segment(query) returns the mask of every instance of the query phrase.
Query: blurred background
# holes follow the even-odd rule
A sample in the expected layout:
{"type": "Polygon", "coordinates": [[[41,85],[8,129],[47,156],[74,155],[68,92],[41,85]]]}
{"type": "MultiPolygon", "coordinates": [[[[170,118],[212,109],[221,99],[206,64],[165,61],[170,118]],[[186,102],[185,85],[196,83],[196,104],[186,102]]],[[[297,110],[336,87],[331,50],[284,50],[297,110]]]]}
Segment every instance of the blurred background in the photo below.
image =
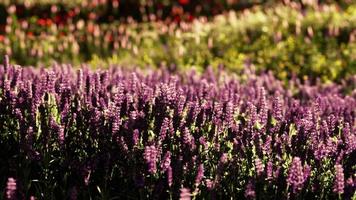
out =
{"type": "Polygon", "coordinates": [[[301,0],[297,1],[287,0],[282,1],[270,0],[150,0],[0,0],[0,54],[9,54],[12,63],[23,65],[49,66],[56,62],[61,63],[70,63],[77,66],[83,63],[103,67],[113,64],[129,67],[166,67],[173,71],[194,68],[198,71],[203,71],[209,66],[216,68],[222,67],[232,72],[239,73],[246,65],[259,72],[270,71],[283,81],[295,77],[325,82],[340,81],[356,73],[356,3],[352,0],[301,0]]]}

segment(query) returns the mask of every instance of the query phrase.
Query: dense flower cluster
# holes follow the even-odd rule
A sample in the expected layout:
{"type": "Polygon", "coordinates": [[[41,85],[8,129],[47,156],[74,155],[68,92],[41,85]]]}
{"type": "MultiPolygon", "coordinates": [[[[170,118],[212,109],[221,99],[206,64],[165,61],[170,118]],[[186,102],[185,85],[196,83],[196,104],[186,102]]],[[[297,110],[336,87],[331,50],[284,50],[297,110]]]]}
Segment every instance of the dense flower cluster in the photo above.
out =
{"type": "Polygon", "coordinates": [[[227,197],[235,199],[248,198],[340,198],[351,199],[355,191],[356,96],[356,91],[348,91],[349,86],[356,84],[355,78],[341,84],[315,85],[295,79],[290,80],[287,88],[270,73],[257,75],[247,68],[241,76],[230,75],[226,72],[209,69],[202,74],[192,71],[179,74],[172,74],[165,70],[126,70],[116,67],[95,71],[84,67],[76,70],[68,65],[56,65],[48,69],[25,68],[15,65],[10,65],[7,58],[0,68],[0,153],[0,183],[7,183],[0,188],[10,199],[15,194],[28,198],[82,199],[115,197],[160,199],[223,198],[227,197]]]}

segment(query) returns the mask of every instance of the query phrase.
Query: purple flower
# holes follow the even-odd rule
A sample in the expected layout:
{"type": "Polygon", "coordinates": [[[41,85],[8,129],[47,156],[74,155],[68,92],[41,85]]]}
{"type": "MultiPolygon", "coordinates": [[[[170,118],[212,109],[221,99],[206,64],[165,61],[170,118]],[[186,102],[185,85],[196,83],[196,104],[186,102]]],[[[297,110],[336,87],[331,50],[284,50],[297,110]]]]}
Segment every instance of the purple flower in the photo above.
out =
{"type": "Polygon", "coordinates": [[[182,188],[181,190],[180,188],[180,198],[178,199],[183,200],[190,200],[191,198],[191,196],[190,189],[186,188],[182,188]]]}
{"type": "Polygon", "coordinates": [[[12,200],[17,199],[16,196],[17,184],[15,179],[11,177],[10,178],[9,177],[7,181],[6,192],[6,199],[12,200]]]}
{"type": "Polygon", "coordinates": [[[167,134],[167,132],[169,129],[169,122],[170,122],[168,118],[164,118],[163,123],[162,123],[159,135],[160,140],[162,141],[166,138],[167,134]]]}
{"type": "Polygon", "coordinates": [[[202,136],[199,138],[199,142],[204,148],[205,149],[209,148],[208,147],[208,145],[205,138],[202,136]]]}
{"type": "Polygon", "coordinates": [[[198,168],[197,174],[195,180],[195,185],[198,186],[199,186],[204,176],[204,165],[202,164],[200,164],[198,168]]]}
{"type": "Polygon", "coordinates": [[[278,91],[275,95],[275,97],[273,101],[273,108],[272,113],[273,111],[273,117],[279,122],[281,121],[283,116],[282,111],[282,103],[281,98],[279,93],[278,91]]]}
{"type": "Polygon", "coordinates": [[[157,163],[158,152],[155,146],[153,145],[149,146],[146,146],[144,152],[144,158],[148,166],[148,171],[152,174],[156,173],[157,169],[156,163],[157,163]]]}
{"type": "Polygon", "coordinates": [[[58,134],[59,143],[62,144],[63,144],[65,139],[64,128],[62,127],[60,127],[58,131],[59,131],[58,134]]]}
{"type": "Polygon", "coordinates": [[[273,181],[273,163],[270,161],[268,161],[267,164],[267,180],[271,181],[272,179],[273,181]]]}
{"type": "Polygon", "coordinates": [[[55,84],[56,76],[55,72],[51,71],[50,71],[46,73],[46,80],[47,78],[46,87],[48,92],[50,93],[54,93],[55,89],[55,84]]]}
{"type": "Polygon", "coordinates": [[[227,124],[229,128],[233,123],[233,121],[234,119],[233,120],[234,115],[233,117],[234,112],[233,108],[233,104],[232,102],[228,102],[226,105],[225,117],[225,121],[227,124]]]}
{"type": "Polygon", "coordinates": [[[247,185],[246,184],[245,195],[244,193],[245,198],[250,199],[254,199],[256,198],[255,187],[251,180],[250,179],[247,185]]]}
{"type": "Polygon", "coordinates": [[[264,88],[262,87],[261,86],[260,93],[260,100],[259,104],[260,108],[259,114],[260,122],[263,126],[264,125],[267,123],[268,113],[268,107],[266,97],[266,92],[264,88]]]}
{"type": "Polygon", "coordinates": [[[256,123],[257,119],[257,112],[256,108],[252,103],[248,102],[248,110],[249,118],[249,122],[251,125],[252,126],[256,123]]]}
{"type": "Polygon", "coordinates": [[[191,148],[191,149],[195,149],[194,137],[191,134],[188,128],[186,126],[183,131],[183,144],[184,144],[191,148]]]}
{"type": "Polygon", "coordinates": [[[173,177],[172,168],[169,166],[167,169],[167,179],[169,187],[171,187],[171,186],[173,183],[173,177]]]}
{"type": "Polygon", "coordinates": [[[171,162],[171,152],[169,151],[167,151],[161,162],[161,168],[163,172],[167,170],[170,166],[171,162]]]}
{"type": "Polygon", "coordinates": [[[140,130],[136,129],[133,131],[132,141],[133,139],[133,144],[134,146],[138,145],[139,141],[139,136],[140,138],[139,131],[140,130]]]}
{"type": "Polygon", "coordinates": [[[255,168],[256,170],[257,176],[261,176],[264,171],[264,167],[262,161],[258,158],[256,158],[254,162],[255,162],[255,168]]]}
{"type": "Polygon", "coordinates": [[[306,182],[310,175],[311,171],[311,167],[307,164],[305,164],[303,172],[304,178],[304,182],[306,182]]]}
{"type": "Polygon", "coordinates": [[[208,189],[208,190],[212,190],[214,187],[214,182],[212,180],[208,179],[206,179],[205,182],[205,184],[208,189]]]}
{"type": "Polygon", "coordinates": [[[288,185],[292,186],[293,192],[295,193],[299,191],[303,188],[304,180],[304,173],[301,161],[299,157],[294,157],[291,165],[288,172],[288,176],[287,181],[288,185]]]}
{"type": "Polygon", "coordinates": [[[223,153],[220,158],[219,163],[219,164],[223,164],[227,163],[228,159],[228,154],[227,153],[223,153]]]}
{"type": "Polygon", "coordinates": [[[334,192],[339,194],[343,194],[344,192],[344,171],[342,165],[338,164],[336,164],[335,167],[335,179],[333,189],[334,192]]]}

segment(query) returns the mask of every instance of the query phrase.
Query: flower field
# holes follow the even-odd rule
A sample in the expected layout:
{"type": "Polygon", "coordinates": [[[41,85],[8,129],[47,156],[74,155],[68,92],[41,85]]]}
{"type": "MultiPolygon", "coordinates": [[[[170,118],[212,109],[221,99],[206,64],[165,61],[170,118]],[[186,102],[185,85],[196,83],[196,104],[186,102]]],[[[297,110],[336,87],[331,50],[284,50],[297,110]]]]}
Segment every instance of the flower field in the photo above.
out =
{"type": "MultiPolygon", "coordinates": [[[[193,21],[156,19],[137,21],[128,17],[126,22],[116,20],[103,22],[94,17],[87,19],[83,13],[91,12],[104,15],[114,1],[98,1],[96,6],[89,4],[62,22],[52,21],[51,17],[19,15],[19,7],[30,13],[39,8],[49,6],[46,0],[35,1],[17,1],[16,7],[8,2],[0,4],[6,7],[8,14],[3,35],[0,28],[0,51],[4,56],[0,71],[0,199],[184,199],[356,199],[356,112],[355,17],[356,5],[347,1],[306,4],[292,2],[281,4],[274,1],[241,10],[225,12],[228,8],[234,8],[234,1],[220,1],[222,15],[197,16],[193,21]]],[[[80,4],[76,1],[61,1],[53,4],[64,10],[75,9],[80,4]]],[[[177,1],[181,9],[192,6],[190,1],[177,1]]]]}

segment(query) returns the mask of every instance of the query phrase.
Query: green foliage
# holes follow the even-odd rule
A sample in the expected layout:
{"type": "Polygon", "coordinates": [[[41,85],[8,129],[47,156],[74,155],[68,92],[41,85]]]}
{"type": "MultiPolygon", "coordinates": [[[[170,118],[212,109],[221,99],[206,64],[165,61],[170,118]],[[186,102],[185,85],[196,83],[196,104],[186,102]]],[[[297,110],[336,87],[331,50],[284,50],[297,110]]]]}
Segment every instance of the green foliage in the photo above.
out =
{"type": "Polygon", "coordinates": [[[47,28],[38,26],[35,18],[28,21],[28,27],[24,29],[23,22],[18,21],[13,16],[13,22],[6,27],[16,34],[9,34],[0,45],[0,52],[10,54],[16,63],[28,65],[47,65],[55,62],[70,62],[77,65],[83,62],[88,62],[94,64],[106,62],[110,64],[145,66],[163,66],[174,63],[182,71],[195,66],[200,72],[210,65],[216,67],[221,65],[233,72],[239,73],[244,68],[247,61],[255,66],[258,72],[270,70],[280,79],[287,80],[294,75],[304,78],[320,79],[324,82],[338,80],[356,73],[356,44],[355,39],[356,17],[356,6],[349,6],[343,10],[334,5],[324,5],[323,9],[308,8],[304,11],[286,6],[280,5],[272,8],[255,8],[243,13],[232,12],[214,17],[211,21],[197,20],[190,24],[183,23],[179,25],[173,24],[167,25],[161,22],[135,23],[126,25],[115,22],[108,24],[96,24],[92,21],[79,21],[71,23],[63,27],[52,25],[47,28]]]}

